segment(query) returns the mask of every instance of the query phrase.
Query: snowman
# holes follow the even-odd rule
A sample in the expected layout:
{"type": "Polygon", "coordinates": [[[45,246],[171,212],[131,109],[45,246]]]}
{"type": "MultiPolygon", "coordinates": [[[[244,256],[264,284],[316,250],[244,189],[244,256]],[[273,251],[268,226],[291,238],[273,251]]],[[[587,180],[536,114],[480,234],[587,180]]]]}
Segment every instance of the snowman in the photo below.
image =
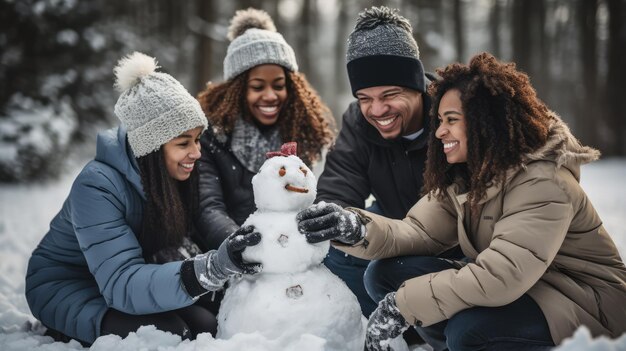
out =
{"type": "Polygon", "coordinates": [[[322,263],[329,249],[329,241],[310,245],[297,229],[296,214],[314,203],[317,180],[313,173],[296,155],[296,142],[283,145],[280,152],[267,153],[269,158],[252,180],[254,194],[257,210],[245,221],[244,226],[253,225],[262,236],[261,242],[257,245],[246,248],[242,255],[245,261],[262,263],[262,272],[232,279],[223,299],[218,317],[218,338],[227,339],[238,333],[259,333],[269,339],[280,339],[285,345],[299,340],[303,334],[310,334],[325,340],[324,350],[363,350],[366,319],[362,315],[356,297],[340,279],[329,271],[322,263]]]}

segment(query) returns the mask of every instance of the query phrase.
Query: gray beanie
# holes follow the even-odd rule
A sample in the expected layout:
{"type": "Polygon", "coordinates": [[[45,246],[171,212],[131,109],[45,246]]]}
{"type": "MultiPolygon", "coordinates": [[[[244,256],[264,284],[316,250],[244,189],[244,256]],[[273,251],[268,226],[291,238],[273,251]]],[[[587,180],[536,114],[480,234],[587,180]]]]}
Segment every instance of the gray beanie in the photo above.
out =
{"type": "Polygon", "coordinates": [[[294,72],[298,72],[298,67],[293,49],[287,43],[281,34],[277,33],[273,21],[265,11],[250,8],[246,10],[239,10],[232,19],[228,36],[231,42],[227,49],[227,54],[224,60],[224,79],[229,80],[255,66],[263,64],[276,64],[294,72]]]}
{"type": "Polygon", "coordinates": [[[155,59],[139,52],[135,52],[120,60],[114,70],[116,78],[115,86],[121,93],[113,111],[127,130],[128,141],[135,157],[141,157],[158,150],[164,144],[187,131],[201,126],[206,131],[208,122],[199,104],[178,81],[168,74],[155,71],[158,67],[155,59]]]}
{"type": "Polygon", "coordinates": [[[412,28],[407,19],[399,15],[397,10],[383,7],[372,7],[360,13],[354,29],[348,38],[347,59],[348,73],[353,95],[359,90],[367,87],[389,85],[402,86],[424,92],[425,88],[424,70],[419,57],[419,50],[416,42],[412,34],[412,28]]]}

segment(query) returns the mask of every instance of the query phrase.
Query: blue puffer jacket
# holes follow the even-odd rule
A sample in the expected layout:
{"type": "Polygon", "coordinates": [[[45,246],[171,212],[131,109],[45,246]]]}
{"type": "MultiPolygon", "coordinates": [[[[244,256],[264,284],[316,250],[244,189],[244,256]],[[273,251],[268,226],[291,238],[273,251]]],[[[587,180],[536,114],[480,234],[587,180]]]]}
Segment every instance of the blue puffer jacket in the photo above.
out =
{"type": "Polygon", "coordinates": [[[25,293],[31,311],[44,325],[62,332],[71,337],[91,343],[100,335],[100,324],[107,309],[112,308],[130,314],[151,314],[186,307],[194,302],[181,283],[181,261],[158,265],[147,264],[142,257],[142,251],[134,233],[141,228],[144,197],[137,165],[131,150],[127,147],[125,130],[120,127],[98,134],[96,158],[87,164],[76,179],[61,210],[51,222],[50,229],[33,253],[28,265],[25,293]]]}

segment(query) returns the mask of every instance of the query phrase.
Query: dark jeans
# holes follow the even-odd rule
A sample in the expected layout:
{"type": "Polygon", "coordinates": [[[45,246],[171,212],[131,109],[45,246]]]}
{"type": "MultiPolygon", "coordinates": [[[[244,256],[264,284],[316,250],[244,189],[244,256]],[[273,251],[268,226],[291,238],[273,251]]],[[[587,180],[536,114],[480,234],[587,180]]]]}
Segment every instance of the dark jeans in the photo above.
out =
{"type": "MultiPolygon", "coordinates": [[[[517,300],[507,305],[498,307],[474,307],[459,312],[449,319],[427,327],[414,327],[420,335],[435,351],[442,350],[463,351],[468,350],[549,350],[554,346],[545,317],[536,303],[528,295],[524,295],[517,300]]],[[[380,301],[388,293],[397,290],[403,282],[411,278],[452,268],[459,268],[451,261],[436,257],[412,256],[405,256],[371,262],[365,274],[365,285],[368,292],[375,301],[380,301]]]]}
{"type": "MultiPolygon", "coordinates": [[[[198,334],[208,332],[215,336],[217,331],[217,321],[216,317],[221,299],[223,298],[223,292],[216,292],[215,297],[211,291],[201,297],[197,302],[192,305],[179,309],[160,313],[141,315],[132,315],[110,308],[105,314],[101,323],[101,335],[117,335],[124,338],[131,332],[135,332],[139,327],[147,325],[155,325],[157,329],[170,332],[180,336],[184,339],[195,339],[198,334]]],[[[72,339],[63,333],[52,328],[48,328],[46,335],[51,336],[55,341],[68,342],[72,339]]],[[[90,347],[89,343],[78,340],[84,347],[90,347]]]]}
{"type": "Polygon", "coordinates": [[[110,308],[106,313],[101,324],[101,335],[106,335],[111,334],[120,336],[124,339],[130,332],[134,332],[140,327],[146,325],[155,325],[157,329],[170,332],[179,336],[183,339],[195,339],[198,334],[207,332],[215,336],[217,331],[217,321],[216,317],[219,304],[217,300],[221,300],[221,293],[216,293],[214,299],[212,291],[200,297],[197,302],[192,305],[179,309],[166,312],[144,315],[130,315],[110,308]]]}

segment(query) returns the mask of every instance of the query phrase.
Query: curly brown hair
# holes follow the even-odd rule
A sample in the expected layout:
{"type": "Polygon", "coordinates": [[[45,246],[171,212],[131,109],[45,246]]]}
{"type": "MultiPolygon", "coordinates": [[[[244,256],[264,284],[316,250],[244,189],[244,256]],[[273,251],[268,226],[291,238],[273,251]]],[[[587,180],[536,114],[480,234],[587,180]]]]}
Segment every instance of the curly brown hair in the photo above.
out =
{"type": "Polygon", "coordinates": [[[515,63],[502,63],[489,53],[482,53],[473,57],[467,65],[456,63],[436,71],[443,78],[430,84],[429,93],[434,101],[430,113],[430,122],[433,127],[430,133],[428,153],[424,177],[425,181],[424,192],[433,194],[440,199],[445,198],[445,189],[459,179],[465,180],[463,185],[468,191],[468,200],[472,208],[476,209],[477,204],[484,196],[488,187],[505,181],[507,170],[521,165],[526,154],[531,153],[546,143],[550,122],[553,118],[545,104],[539,99],[526,74],[517,70],[515,63]],[[467,163],[452,165],[448,164],[440,141],[434,136],[439,125],[438,116],[439,104],[444,94],[451,89],[459,89],[465,118],[467,139],[467,163]]]}
{"type": "MultiPolygon", "coordinates": [[[[312,88],[303,74],[298,72],[292,72],[283,68],[286,76],[287,99],[284,107],[281,111],[277,122],[281,137],[283,142],[298,141],[298,156],[308,165],[320,158],[323,147],[331,143],[334,137],[334,120],[328,108],[321,100],[316,91],[312,88]]],[[[197,98],[210,124],[219,131],[228,134],[232,133],[236,120],[241,116],[247,121],[253,121],[252,117],[247,109],[246,94],[248,70],[230,80],[218,84],[208,83],[206,89],[200,92],[197,98]]]]}

